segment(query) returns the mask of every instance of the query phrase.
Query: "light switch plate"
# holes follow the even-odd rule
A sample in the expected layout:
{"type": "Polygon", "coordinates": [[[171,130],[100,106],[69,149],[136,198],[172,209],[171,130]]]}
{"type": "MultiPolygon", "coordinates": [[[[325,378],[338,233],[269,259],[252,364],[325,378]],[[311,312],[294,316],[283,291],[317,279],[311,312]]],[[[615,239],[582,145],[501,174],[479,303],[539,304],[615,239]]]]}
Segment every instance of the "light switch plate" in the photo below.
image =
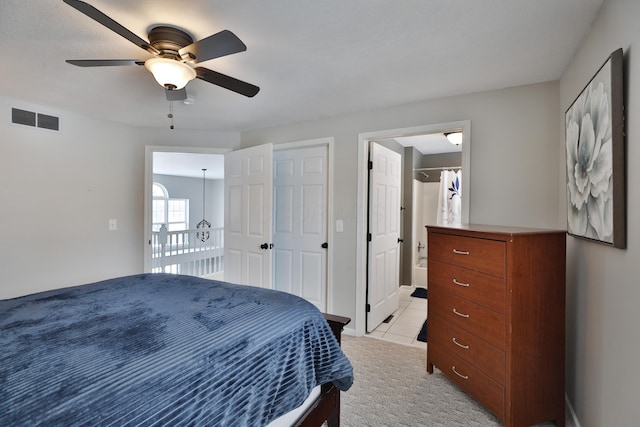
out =
{"type": "Polygon", "coordinates": [[[109,219],[108,228],[110,231],[114,231],[117,230],[117,219],[109,219]]]}

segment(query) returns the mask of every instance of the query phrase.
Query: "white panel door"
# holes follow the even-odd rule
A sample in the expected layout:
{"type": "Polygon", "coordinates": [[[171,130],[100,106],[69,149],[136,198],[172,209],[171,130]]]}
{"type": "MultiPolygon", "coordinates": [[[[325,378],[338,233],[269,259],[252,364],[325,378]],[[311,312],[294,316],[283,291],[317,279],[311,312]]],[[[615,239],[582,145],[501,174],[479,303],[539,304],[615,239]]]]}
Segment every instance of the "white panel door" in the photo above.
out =
{"type": "Polygon", "coordinates": [[[398,309],[399,303],[399,253],[401,186],[401,155],[374,142],[370,148],[371,165],[369,185],[369,227],[370,239],[368,251],[367,306],[367,332],[371,332],[384,320],[398,309]]]}
{"type": "Polygon", "coordinates": [[[273,182],[272,171],[273,166],[272,143],[226,153],[225,156],[225,166],[224,249],[224,281],[267,288],[272,288],[272,204],[273,182]]]}
{"type": "Polygon", "coordinates": [[[300,296],[314,304],[322,311],[326,311],[327,285],[327,249],[322,247],[327,240],[327,184],[328,180],[327,163],[327,146],[275,150],[274,155],[274,228],[273,238],[274,244],[274,288],[300,296]]]}

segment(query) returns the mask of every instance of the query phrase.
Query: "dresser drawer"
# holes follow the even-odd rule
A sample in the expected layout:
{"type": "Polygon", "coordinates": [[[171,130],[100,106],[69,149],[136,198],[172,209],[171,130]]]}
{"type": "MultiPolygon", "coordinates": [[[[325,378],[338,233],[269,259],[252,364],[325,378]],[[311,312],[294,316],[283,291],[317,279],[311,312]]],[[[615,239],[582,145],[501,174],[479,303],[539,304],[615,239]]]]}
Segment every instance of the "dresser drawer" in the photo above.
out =
{"type": "Polygon", "coordinates": [[[428,304],[429,316],[434,315],[439,316],[448,323],[463,329],[493,345],[503,349],[505,348],[505,323],[504,316],[500,314],[464,299],[458,297],[452,294],[434,289],[430,289],[428,304]]]}
{"type": "Polygon", "coordinates": [[[434,233],[429,233],[428,238],[428,255],[430,259],[434,259],[491,275],[505,278],[506,251],[504,242],[491,240],[434,233]]]}
{"type": "Polygon", "coordinates": [[[428,340],[429,346],[436,344],[443,347],[449,352],[463,359],[500,384],[505,385],[505,373],[506,365],[505,352],[502,350],[485,342],[469,332],[446,323],[441,317],[430,313],[429,317],[428,340]]]}
{"type": "Polygon", "coordinates": [[[488,409],[500,418],[504,420],[505,406],[505,394],[504,387],[493,380],[463,360],[445,350],[440,346],[429,343],[428,348],[428,362],[434,365],[447,376],[457,383],[479,401],[488,409]]]}
{"type": "Polygon", "coordinates": [[[432,291],[437,288],[463,298],[470,300],[500,313],[505,313],[506,289],[505,279],[477,272],[471,270],[448,264],[429,258],[428,270],[428,288],[432,291]]]}

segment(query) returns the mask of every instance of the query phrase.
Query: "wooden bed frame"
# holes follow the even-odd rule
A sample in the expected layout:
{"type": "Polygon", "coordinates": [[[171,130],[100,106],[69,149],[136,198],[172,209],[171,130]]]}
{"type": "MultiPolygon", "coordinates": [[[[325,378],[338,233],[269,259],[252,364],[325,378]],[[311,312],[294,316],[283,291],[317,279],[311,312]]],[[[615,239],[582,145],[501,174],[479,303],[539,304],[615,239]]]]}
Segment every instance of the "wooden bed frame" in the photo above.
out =
{"type": "MultiPolygon", "coordinates": [[[[340,391],[331,383],[322,385],[319,396],[294,425],[304,427],[321,426],[326,420],[328,427],[338,427],[340,424],[340,391]]],[[[329,324],[339,344],[341,343],[341,333],[345,325],[349,323],[351,319],[346,317],[324,314],[325,318],[329,324]]]]}

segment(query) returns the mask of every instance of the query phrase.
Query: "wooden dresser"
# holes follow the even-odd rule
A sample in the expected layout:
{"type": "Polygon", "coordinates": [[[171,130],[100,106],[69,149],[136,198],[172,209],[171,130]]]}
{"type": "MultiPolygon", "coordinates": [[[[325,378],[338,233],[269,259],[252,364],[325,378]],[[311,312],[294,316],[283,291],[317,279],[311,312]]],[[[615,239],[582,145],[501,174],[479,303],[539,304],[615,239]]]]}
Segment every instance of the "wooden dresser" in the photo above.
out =
{"type": "Polygon", "coordinates": [[[564,394],[565,326],[565,231],[545,230],[477,225],[464,225],[456,227],[428,226],[428,266],[429,312],[427,371],[433,373],[434,365],[474,397],[509,426],[527,426],[555,419],[557,426],[565,426],[564,394]]]}

